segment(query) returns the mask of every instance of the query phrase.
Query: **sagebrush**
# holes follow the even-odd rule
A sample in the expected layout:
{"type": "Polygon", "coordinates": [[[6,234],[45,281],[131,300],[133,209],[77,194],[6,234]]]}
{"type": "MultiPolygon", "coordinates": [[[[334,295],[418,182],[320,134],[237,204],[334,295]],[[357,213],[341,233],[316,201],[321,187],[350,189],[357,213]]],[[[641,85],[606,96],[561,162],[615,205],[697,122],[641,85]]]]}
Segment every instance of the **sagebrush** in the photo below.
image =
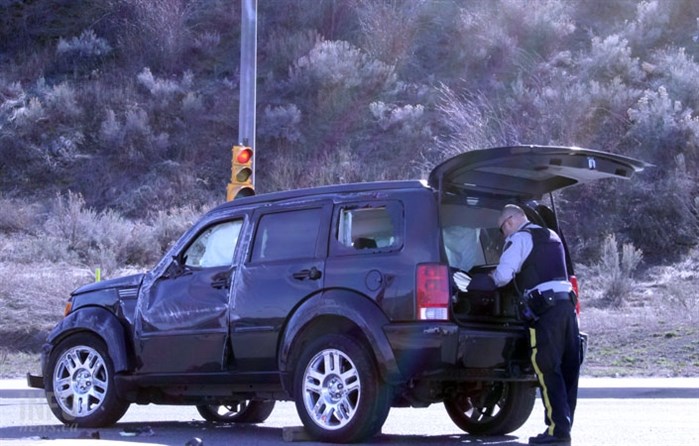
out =
{"type": "MultiPolygon", "coordinates": [[[[431,167],[452,154],[487,146],[525,143],[585,146],[637,157],[655,165],[627,185],[596,184],[564,192],[571,247],[587,264],[595,260],[604,234],[613,233],[642,250],[648,262],[676,261],[694,247],[699,236],[699,94],[696,86],[699,3],[692,0],[620,0],[609,2],[496,0],[492,1],[272,0],[258,4],[258,44],[256,189],[261,192],[318,184],[425,176],[431,167]]],[[[0,38],[4,49],[0,75],[0,186],[6,199],[44,200],[72,189],[97,213],[109,208],[130,219],[169,209],[223,200],[230,171],[230,147],[237,142],[239,84],[240,4],[217,0],[127,0],[71,2],[48,0],[41,2],[5,2],[0,19],[0,38]]]]}

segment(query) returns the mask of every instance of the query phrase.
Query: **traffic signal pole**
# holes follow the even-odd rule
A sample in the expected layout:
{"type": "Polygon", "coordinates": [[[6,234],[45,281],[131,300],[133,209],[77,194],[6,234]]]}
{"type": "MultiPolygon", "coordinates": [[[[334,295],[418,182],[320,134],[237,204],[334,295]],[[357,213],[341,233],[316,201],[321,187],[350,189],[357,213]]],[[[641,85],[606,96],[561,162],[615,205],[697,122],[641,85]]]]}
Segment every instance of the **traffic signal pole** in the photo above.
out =
{"type": "Polygon", "coordinates": [[[241,0],[241,48],[240,71],[240,96],[239,119],[239,142],[248,147],[255,148],[256,117],[256,63],[257,41],[257,0],[241,0]]]}
{"type": "Polygon", "coordinates": [[[233,157],[231,178],[227,191],[227,200],[229,201],[239,196],[246,196],[254,194],[255,176],[255,145],[256,123],[256,70],[257,34],[257,0],[241,0],[241,42],[240,65],[240,91],[238,144],[232,150],[233,157]],[[240,164],[237,155],[243,147],[249,148],[251,158],[245,163],[251,174],[250,179],[243,184],[239,181],[240,176],[236,172],[236,164],[240,164]],[[238,193],[244,189],[245,193],[238,193]]]}

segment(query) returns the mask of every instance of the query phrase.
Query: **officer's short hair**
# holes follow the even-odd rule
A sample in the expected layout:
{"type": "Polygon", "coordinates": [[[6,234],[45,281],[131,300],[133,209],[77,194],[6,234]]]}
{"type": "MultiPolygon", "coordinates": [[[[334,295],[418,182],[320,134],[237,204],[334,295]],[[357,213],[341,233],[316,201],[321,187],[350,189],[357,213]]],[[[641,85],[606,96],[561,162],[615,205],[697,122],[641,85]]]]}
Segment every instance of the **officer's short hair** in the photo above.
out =
{"type": "Polygon", "coordinates": [[[514,204],[507,204],[503,209],[498,219],[498,225],[501,226],[504,222],[507,219],[514,216],[522,217],[527,220],[526,214],[522,208],[514,204]]]}

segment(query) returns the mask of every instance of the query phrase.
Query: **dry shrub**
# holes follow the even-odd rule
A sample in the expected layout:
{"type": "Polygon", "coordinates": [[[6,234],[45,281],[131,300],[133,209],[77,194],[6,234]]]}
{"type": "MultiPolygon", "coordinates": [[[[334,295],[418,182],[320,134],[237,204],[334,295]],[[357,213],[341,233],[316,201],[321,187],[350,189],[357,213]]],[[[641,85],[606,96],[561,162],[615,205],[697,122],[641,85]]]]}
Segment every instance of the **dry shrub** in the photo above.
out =
{"type": "Polygon", "coordinates": [[[699,319],[699,249],[694,248],[685,259],[672,265],[655,267],[648,275],[657,282],[658,297],[661,307],[669,313],[674,313],[676,318],[696,323],[699,319]]]}
{"type": "Polygon", "coordinates": [[[615,235],[611,234],[606,237],[604,241],[600,258],[597,268],[604,289],[602,297],[602,302],[603,306],[620,307],[627,299],[633,288],[633,283],[632,275],[643,258],[642,252],[634,247],[632,243],[624,243],[620,252],[615,235]]]}
{"type": "MultiPolygon", "coordinates": [[[[129,265],[141,267],[153,265],[181,234],[193,224],[201,213],[200,209],[193,206],[155,212],[142,220],[127,220],[115,211],[107,210],[99,212],[87,207],[81,195],[70,192],[65,196],[57,196],[45,221],[25,226],[34,229],[29,233],[11,234],[0,238],[0,261],[27,264],[43,261],[49,263],[65,263],[82,266],[90,270],[100,267],[105,275],[113,275],[115,271],[129,265]]],[[[35,213],[26,211],[27,219],[39,219],[35,213]]],[[[23,220],[21,212],[12,227],[18,226],[23,220]]]]}
{"type": "Polygon", "coordinates": [[[30,203],[26,200],[14,199],[8,199],[0,197],[0,232],[11,233],[23,232],[28,233],[36,231],[40,213],[39,206],[34,203],[30,203]]]}
{"type": "Polygon", "coordinates": [[[99,213],[85,206],[85,202],[81,195],[69,192],[66,197],[58,196],[55,201],[52,212],[45,225],[47,237],[42,240],[57,245],[66,244],[67,251],[75,253],[80,260],[89,267],[100,267],[107,271],[114,271],[121,264],[126,263],[129,256],[128,248],[130,239],[134,230],[134,225],[123,218],[113,211],[108,210],[99,213]]]}
{"type": "Polygon", "coordinates": [[[184,206],[179,208],[168,210],[162,210],[152,213],[147,220],[147,226],[151,232],[151,240],[155,243],[149,248],[154,252],[158,252],[158,257],[164,253],[185,231],[195,223],[203,212],[200,208],[193,206],[184,206]]]}

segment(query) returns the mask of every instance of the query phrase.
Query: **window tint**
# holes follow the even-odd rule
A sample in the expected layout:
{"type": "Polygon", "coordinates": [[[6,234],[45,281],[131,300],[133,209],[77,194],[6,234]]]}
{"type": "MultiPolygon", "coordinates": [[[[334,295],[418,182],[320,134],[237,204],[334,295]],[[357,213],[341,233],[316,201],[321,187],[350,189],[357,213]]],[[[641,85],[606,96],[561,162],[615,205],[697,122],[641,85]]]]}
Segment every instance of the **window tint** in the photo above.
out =
{"type": "Polygon", "coordinates": [[[189,266],[200,267],[214,267],[231,265],[233,260],[234,253],[242,226],[243,220],[236,220],[215,225],[205,230],[190,246],[185,253],[186,259],[185,264],[189,266]]]}
{"type": "Polygon", "coordinates": [[[296,258],[307,258],[315,256],[316,243],[322,219],[322,209],[310,209],[270,214],[265,215],[260,219],[253,246],[252,261],[269,261],[296,258]]]}
{"type": "Polygon", "coordinates": [[[384,205],[380,207],[366,208],[344,208],[340,210],[337,238],[339,243],[344,246],[356,250],[360,250],[376,248],[386,248],[397,247],[399,243],[399,237],[397,225],[392,220],[389,211],[384,205]]]}

